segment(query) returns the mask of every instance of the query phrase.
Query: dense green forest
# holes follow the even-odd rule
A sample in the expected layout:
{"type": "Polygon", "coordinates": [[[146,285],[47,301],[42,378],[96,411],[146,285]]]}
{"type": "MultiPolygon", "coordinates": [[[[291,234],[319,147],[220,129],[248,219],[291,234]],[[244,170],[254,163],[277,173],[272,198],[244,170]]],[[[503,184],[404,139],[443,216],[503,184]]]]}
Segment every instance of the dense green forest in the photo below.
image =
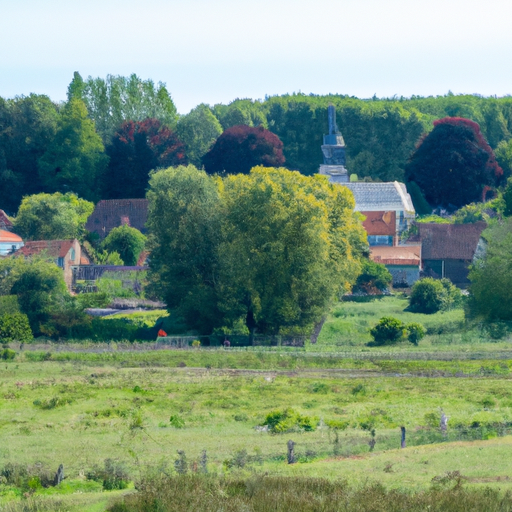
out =
{"type": "Polygon", "coordinates": [[[0,100],[0,207],[14,215],[24,195],[42,192],[74,192],[88,200],[135,196],[143,198],[150,170],[189,162],[200,167],[203,157],[223,131],[237,125],[262,126],[277,135],[283,144],[284,166],[307,175],[315,174],[322,159],[322,137],[327,131],[327,106],[332,103],[336,108],[338,125],[347,144],[347,168],[361,179],[385,180],[404,180],[404,168],[422,135],[431,131],[435,120],[445,117],[463,117],[478,123],[506,176],[510,174],[512,163],[512,97],[500,98],[449,94],[437,97],[385,98],[360,99],[341,95],[313,95],[297,94],[267,97],[264,101],[237,99],[228,105],[199,105],[186,115],[179,116],[170,94],[164,85],[142,80],[136,76],[83,79],[76,73],[68,88],[68,100],[58,105],[46,96],[36,94],[0,100]]]}

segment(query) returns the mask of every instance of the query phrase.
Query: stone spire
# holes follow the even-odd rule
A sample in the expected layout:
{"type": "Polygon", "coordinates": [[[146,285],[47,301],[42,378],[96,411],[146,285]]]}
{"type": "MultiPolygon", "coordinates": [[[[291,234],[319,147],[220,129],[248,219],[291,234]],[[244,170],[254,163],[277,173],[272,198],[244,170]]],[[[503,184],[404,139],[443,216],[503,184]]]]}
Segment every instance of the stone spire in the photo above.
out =
{"type": "Polygon", "coordinates": [[[345,151],[345,143],[336,123],[336,113],[334,105],[329,105],[328,110],[329,134],[323,136],[323,144],[321,147],[324,159],[324,163],[320,166],[319,173],[329,176],[329,181],[338,183],[349,182],[347,169],[345,167],[346,160],[345,151]]]}

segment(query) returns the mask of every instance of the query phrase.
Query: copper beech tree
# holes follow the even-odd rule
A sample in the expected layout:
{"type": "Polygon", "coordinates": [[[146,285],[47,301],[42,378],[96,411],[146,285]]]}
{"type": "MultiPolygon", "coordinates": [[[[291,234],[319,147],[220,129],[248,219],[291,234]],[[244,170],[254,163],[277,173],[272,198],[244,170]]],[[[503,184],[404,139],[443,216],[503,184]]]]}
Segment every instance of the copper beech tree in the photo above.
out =
{"type": "Polygon", "coordinates": [[[223,173],[232,174],[240,173],[247,174],[254,166],[261,165],[267,167],[279,167],[286,161],[283,154],[283,145],[279,137],[261,126],[253,127],[242,125],[238,125],[230,128],[222,133],[208,153],[205,154],[202,160],[206,172],[210,174],[219,174],[223,173]]]}
{"type": "Polygon", "coordinates": [[[498,184],[504,172],[496,161],[493,151],[483,137],[478,124],[468,119],[452,117],[447,117],[434,122],[434,129],[422,139],[406,167],[406,180],[417,184],[432,207],[440,206],[456,209],[472,202],[480,200],[485,186],[494,186],[498,184]]]}
{"type": "Polygon", "coordinates": [[[111,143],[107,148],[107,153],[110,159],[105,180],[105,189],[104,198],[144,198],[148,184],[149,174],[154,169],[186,164],[185,146],[173,131],[156,119],[147,119],[143,121],[127,121],[122,124],[113,137],[111,143]]]}

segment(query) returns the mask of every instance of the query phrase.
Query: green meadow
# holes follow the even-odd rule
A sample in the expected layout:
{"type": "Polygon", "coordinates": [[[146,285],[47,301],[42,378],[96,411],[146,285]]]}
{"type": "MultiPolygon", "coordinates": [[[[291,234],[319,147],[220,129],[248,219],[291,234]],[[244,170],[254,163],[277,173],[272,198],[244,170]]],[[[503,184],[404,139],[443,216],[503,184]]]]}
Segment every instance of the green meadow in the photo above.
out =
{"type": "MultiPolygon", "coordinates": [[[[512,458],[507,455],[512,447],[512,353],[508,339],[492,342],[476,329],[464,332],[462,310],[429,316],[405,312],[404,299],[388,298],[373,303],[343,303],[335,307],[326,322],[318,343],[301,349],[216,349],[158,350],[156,344],[51,344],[18,348],[15,360],[0,363],[0,510],[115,510],[125,495],[127,507],[135,490],[142,500],[147,479],[172,479],[196,478],[226,482],[249,482],[261,475],[269,477],[343,482],[347,489],[361,489],[379,482],[384,492],[429,493],[442,484],[445,491],[460,486],[472,492],[512,492],[512,458]],[[386,313],[408,321],[421,321],[430,331],[418,348],[406,342],[387,348],[366,348],[368,327],[386,313]],[[283,433],[274,433],[263,427],[271,413],[290,418],[283,433]],[[45,475],[53,475],[60,463],[64,465],[66,479],[56,487],[43,485],[45,475]],[[295,463],[287,464],[287,441],[294,440],[295,463]],[[447,433],[439,431],[441,413],[449,416],[447,433]],[[406,427],[406,448],[400,449],[400,427],[406,427]],[[189,476],[175,476],[185,468],[189,476]]],[[[170,510],[173,497],[162,498],[162,510],[170,510]]],[[[257,510],[248,502],[245,509],[221,505],[226,510],[257,510]]],[[[140,507],[120,510],[158,510],[140,507]]]]}

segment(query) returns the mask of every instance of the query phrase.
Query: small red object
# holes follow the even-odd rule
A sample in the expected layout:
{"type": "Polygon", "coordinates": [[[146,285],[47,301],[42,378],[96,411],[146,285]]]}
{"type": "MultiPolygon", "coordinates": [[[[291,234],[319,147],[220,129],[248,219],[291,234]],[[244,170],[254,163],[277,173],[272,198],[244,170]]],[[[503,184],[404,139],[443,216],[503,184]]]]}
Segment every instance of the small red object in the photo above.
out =
{"type": "Polygon", "coordinates": [[[158,337],[166,337],[167,335],[167,333],[162,329],[161,328],[158,332],[158,337]]]}

